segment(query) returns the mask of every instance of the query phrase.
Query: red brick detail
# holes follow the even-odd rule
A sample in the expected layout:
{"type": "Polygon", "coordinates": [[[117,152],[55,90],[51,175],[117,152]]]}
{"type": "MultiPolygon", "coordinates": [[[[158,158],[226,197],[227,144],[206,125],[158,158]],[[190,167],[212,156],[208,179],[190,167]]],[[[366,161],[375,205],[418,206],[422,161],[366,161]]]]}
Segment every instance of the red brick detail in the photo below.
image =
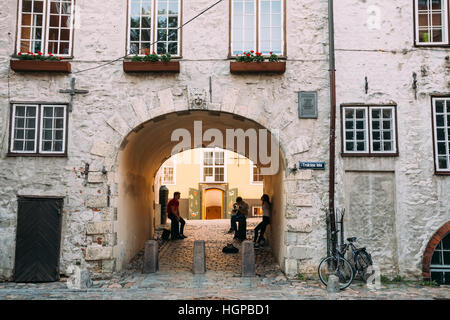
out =
{"type": "Polygon", "coordinates": [[[449,221],[443,225],[438,231],[436,231],[429,241],[425,250],[422,262],[422,274],[424,279],[430,279],[431,276],[430,271],[430,267],[431,259],[435,249],[438,244],[446,235],[450,233],[450,221],[449,221]]]}

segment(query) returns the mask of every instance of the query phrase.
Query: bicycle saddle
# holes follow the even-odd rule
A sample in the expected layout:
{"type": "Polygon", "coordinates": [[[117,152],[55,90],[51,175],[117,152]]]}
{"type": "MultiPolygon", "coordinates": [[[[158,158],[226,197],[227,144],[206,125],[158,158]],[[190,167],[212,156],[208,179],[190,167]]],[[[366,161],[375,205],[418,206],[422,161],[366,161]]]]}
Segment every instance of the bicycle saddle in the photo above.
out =
{"type": "Polygon", "coordinates": [[[352,238],[347,238],[347,241],[350,242],[355,242],[357,238],[355,237],[350,237],[352,238]]]}

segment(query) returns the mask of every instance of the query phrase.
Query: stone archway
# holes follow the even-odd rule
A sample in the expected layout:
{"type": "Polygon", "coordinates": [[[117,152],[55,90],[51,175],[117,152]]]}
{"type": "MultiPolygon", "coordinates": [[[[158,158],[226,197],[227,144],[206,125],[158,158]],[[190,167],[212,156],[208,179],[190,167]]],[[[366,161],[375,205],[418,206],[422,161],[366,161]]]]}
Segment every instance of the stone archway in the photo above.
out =
{"type": "Polygon", "coordinates": [[[434,234],[429,241],[426,247],[423,258],[422,263],[422,272],[423,278],[427,280],[431,279],[430,266],[432,257],[436,247],[439,243],[446,235],[450,233],[450,221],[448,221],[437,231],[434,234]]]}
{"type": "MultiPolygon", "coordinates": [[[[143,246],[145,241],[153,237],[155,209],[155,198],[152,188],[155,176],[162,163],[172,155],[172,150],[180,142],[171,140],[172,132],[177,129],[187,130],[193,138],[195,134],[194,122],[201,121],[203,125],[201,134],[210,129],[215,129],[225,137],[227,129],[240,129],[244,132],[250,129],[261,130],[267,128],[255,121],[229,112],[199,110],[188,110],[163,114],[140,124],[130,131],[122,141],[115,165],[115,183],[119,186],[114,200],[117,210],[117,219],[114,228],[117,234],[117,240],[113,250],[113,257],[116,262],[116,270],[122,269],[126,264],[143,246]]],[[[279,167],[276,174],[265,179],[265,189],[273,199],[277,214],[273,219],[272,238],[270,242],[274,253],[278,261],[282,261],[284,229],[283,231],[285,202],[283,181],[285,158],[279,141],[278,150],[271,150],[271,141],[272,137],[271,133],[268,138],[268,154],[278,154],[279,160],[279,167]]],[[[224,148],[241,154],[249,159],[251,152],[249,143],[246,143],[245,150],[238,150],[236,143],[232,149],[225,145],[224,148]]],[[[189,145],[189,149],[205,147],[205,143],[197,144],[195,140],[189,145]]],[[[257,144],[259,147],[259,135],[257,144]]]]}

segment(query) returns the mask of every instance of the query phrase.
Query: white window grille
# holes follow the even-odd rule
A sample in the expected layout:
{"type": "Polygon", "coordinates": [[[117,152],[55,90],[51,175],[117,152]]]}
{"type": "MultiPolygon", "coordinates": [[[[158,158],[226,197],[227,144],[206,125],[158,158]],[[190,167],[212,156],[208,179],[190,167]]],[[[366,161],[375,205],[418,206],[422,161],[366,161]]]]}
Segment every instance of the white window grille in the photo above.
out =
{"type": "Polygon", "coordinates": [[[73,0],[19,0],[19,17],[18,28],[17,51],[24,53],[31,52],[35,54],[41,51],[43,55],[47,55],[51,54],[62,57],[70,57],[72,53],[73,23],[73,12],[74,14],[73,0]]]}
{"type": "Polygon", "coordinates": [[[345,154],[365,154],[369,155],[384,154],[397,154],[396,119],[395,107],[391,106],[357,106],[353,107],[349,107],[343,107],[342,119],[343,131],[343,150],[345,154]]]}
{"type": "Polygon", "coordinates": [[[251,161],[250,162],[250,183],[253,184],[262,184],[264,180],[264,176],[261,173],[261,168],[256,165],[251,161]]]}
{"type": "Polygon", "coordinates": [[[218,183],[226,181],[226,173],[225,152],[212,149],[208,149],[203,151],[202,155],[203,155],[201,170],[202,174],[202,181],[209,183],[218,183]]]}
{"type": "Polygon", "coordinates": [[[146,55],[154,52],[160,55],[168,53],[174,56],[180,56],[180,43],[181,7],[181,0],[129,0],[129,21],[128,44],[128,54],[136,55],[146,55]]]}
{"type": "Polygon", "coordinates": [[[66,154],[66,148],[67,112],[67,105],[40,105],[14,104],[12,107],[12,118],[11,131],[10,152],[13,154],[66,154]]]}
{"type": "Polygon", "coordinates": [[[448,0],[415,0],[415,6],[416,10],[415,14],[416,24],[415,22],[416,32],[416,45],[449,45],[449,35],[448,22],[449,16],[448,12],[449,2],[448,0]]]}
{"type": "Polygon", "coordinates": [[[439,284],[446,285],[450,285],[450,234],[449,234],[441,240],[437,246],[434,252],[432,257],[430,266],[431,280],[435,281],[439,284]]]}
{"type": "Polygon", "coordinates": [[[435,158],[436,168],[437,172],[441,172],[450,173],[450,97],[448,98],[433,98],[433,120],[434,128],[435,158]]]}
{"type": "Polygon", "coordinates": [[[36,153],[37,137],[37,121],[38,105],[13,105],[13,119],[11,127],[11,152],[16,153],[36,153]]]}
{"type": "Polygon", "coordinates": [[[283,55],[284,41],[284,0],[232,0],[231,11],[231,47],[232,55],[242,54],[243,52],[256,51],[262,52],[264,56],[272,52],[278,55],[283,55]]]}

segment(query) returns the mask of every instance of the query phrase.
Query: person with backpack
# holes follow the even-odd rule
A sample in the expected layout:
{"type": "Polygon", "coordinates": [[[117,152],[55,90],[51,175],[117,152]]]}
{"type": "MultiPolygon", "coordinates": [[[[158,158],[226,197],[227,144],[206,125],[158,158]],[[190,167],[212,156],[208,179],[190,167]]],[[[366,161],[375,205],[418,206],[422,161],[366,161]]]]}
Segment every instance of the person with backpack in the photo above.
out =
{"type": "Polygon", "coordinates": [[[187,238],[183,233],[184,228],[185,224],[185,220],[180,216],[179,209],[179,200],[181,195],[179,191],[174,193],[174,198],[170,200],[167,206],[167,209],[168,217],[171,221],[171,238],[172,240],[183,239],[187,238]]]}
{"type": "Polygon", "coordinates": [[[269,196],[265,193],[261,198],[262,202],[263,218],[262,222],[260,222],[254,230],[254,247],[257,248],[265,242],[264,235],[266,228],[270,223],[270,219],[272,207],[272,205],[269,200],[269,196]]]}

